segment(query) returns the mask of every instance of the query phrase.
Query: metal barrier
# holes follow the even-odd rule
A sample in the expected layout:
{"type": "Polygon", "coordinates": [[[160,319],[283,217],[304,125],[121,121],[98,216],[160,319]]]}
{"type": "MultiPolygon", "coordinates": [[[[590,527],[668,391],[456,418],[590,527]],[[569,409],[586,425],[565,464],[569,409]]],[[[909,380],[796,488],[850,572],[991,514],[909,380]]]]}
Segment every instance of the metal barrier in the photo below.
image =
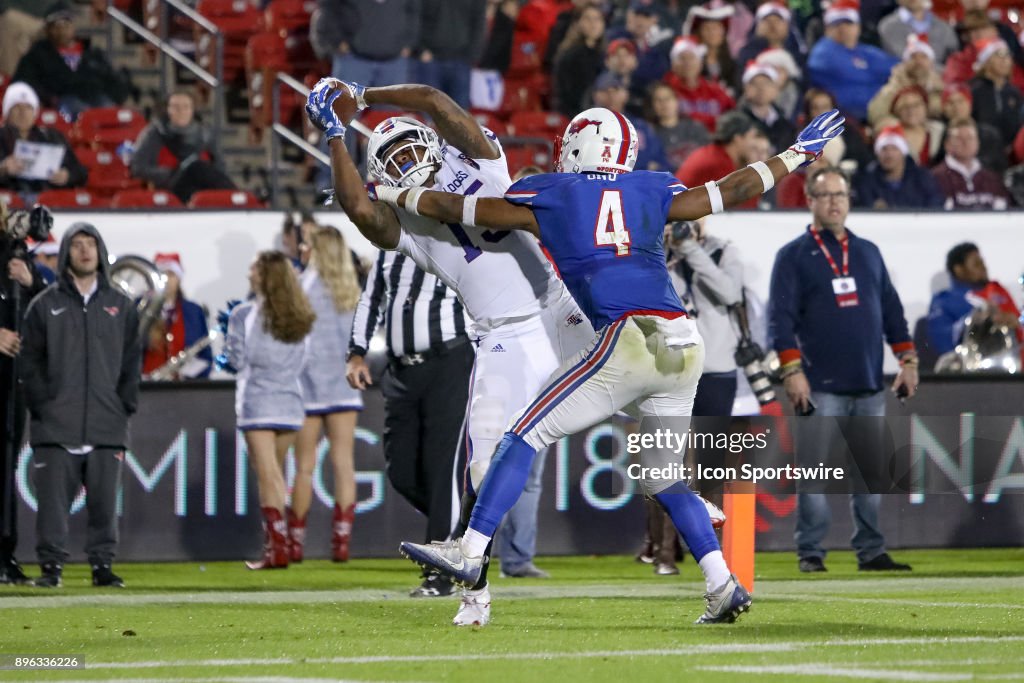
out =
{"type": "MultiPolygon", "coordinates": [[[[108,0],[106,10],[109,17],[156,48],[160,50],[160,88],[162,93],[167,93],[167,67],[166,58],[170,58],[191,72],[213,90],[213,121],[212,125],[214,138],[219,141],[224,108],[223,59],[223,35],[215,25],[194,10],[178,0],[159,0],[161,6],[160,35],[156,34],[137,22],[113,5],[113,0],[108,0]],[[168,7],[172,7],[212,36],[215,43],[214,73],[209,72],[193,60],[169,44],[167,39],[168,7]]],[[[113,37],[111,31],[107,31],[108,51],[112,48],[113,37]]]]}

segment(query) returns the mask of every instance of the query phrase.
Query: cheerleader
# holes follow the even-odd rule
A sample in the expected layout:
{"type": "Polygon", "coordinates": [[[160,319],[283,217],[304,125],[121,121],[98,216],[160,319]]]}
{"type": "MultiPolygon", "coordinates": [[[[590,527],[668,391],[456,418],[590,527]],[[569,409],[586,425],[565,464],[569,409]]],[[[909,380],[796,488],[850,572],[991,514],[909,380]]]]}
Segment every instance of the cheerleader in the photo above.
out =
{"type": "Polygon", "coordinates": [[[246,563],[250,569],[286,568],[289,560],[287,531],[284,513],[287,492],[283,471],[285,457],[303,423],[304,413],[300,376],[305,353],[305,339],[312,329],[315,315],[288,259],[280,252],[264,251],[259,254],[250,268],[249,282],[256,299],[236,306],[229,315],[226,342],[227,360],[237,373],[236,388],[236,416],[238,428],[244,433],[250,461],[256,474],[265,535],[264,553],[260,560],[246,563]]]}
{"type": "Polygon", "coordinates": [[[311,227],[304,237],[309,263],[299,279],[317,317],[309,338],[306,361],[301,377],[306,418],[296,442],[296,471],[287,518],[292,562],[302,562],[306,520],[312,498],[312,476],[317,464],[320,437],[323,432],[329,441],[329,454],[334,476],[334,504],[330,554],[335,562],[347,562],[354,514],[356,490],[353,457],[356,420],[362,405],[361,393],[350,387],[345,378],[345,359],[354,313],[361,291],[352,256],[341,234],[335,227],[311,227]]]}

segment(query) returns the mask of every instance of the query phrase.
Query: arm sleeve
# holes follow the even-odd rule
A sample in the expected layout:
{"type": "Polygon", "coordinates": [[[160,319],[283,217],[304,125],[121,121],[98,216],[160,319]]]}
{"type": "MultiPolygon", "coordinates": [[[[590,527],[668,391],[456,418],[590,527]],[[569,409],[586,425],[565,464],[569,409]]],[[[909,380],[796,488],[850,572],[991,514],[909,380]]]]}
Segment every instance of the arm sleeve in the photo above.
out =
{"type": "Polygon", "coordinates": [[[880,253],[879,256],[882,271],[881,292],[883,331],[887,341],[890,345],[895,355],[914,348],[900,298],[892,283],[880,253]]]}
{"type": "Polygon", "coordinates": [[[123,336],[122,365],[118,383],[117,392],[127,413],[132,416],[137,410],[142,361],[142,343],[139,334],[139,320],[136,307],[131,302],[127,300],[123,336]]]}
{"type": "Polygon", "coordinates": [[[231,366],[239,373],[246,365],[245,332],[245,324],[247,315],[255,314],[250,306],[238,306],[230,314],[225,342],[225,352],[231,366]]]}
{"type": "Polygon", "coordinates": [[[170,180],[173,170],[169,168],[163,168],[158,165],[158,156],[162,143],[155,126],[150,125],[143,130],[136,144],[136,148],[132,157],[130,168],[132,176],[154,184],[158,187],[166,187],[170,180]]]}
{"type": "Polygon", "coordinates": [[[45,320],[42,314],[43,307],[40,295],[29,304],[22,327],[22,350],[17,364],[20,383],[24,392],[26,405],[33,414],[37,413],[46,399],[47,389],[47,360],[48,356],[45,320]]]}
{"type": "Polygon", "coordinates": [[[797,335],[799,320],[799,279],[795,269],[791,264],[792,256],[781,250],[777,255],[772,271],[768,309],[768,330],[769,344],[778,353],[780,361],[784,364],[793,360],[799,360],[801,356],[797,335]]]}
{"type": "Polygon", "coordinates": [[[710,254],[693,239],[684,241],[681,250],[686,260],[694,272],[693,284],[706,292],[718,305],[729,306],[739,303],[742,298],[742,267],[735,249],[731,245],[724,248],[719,263],[715,263],[710,254]]]}
{"type": "Polygon", "coordinates": [[[366,356],[370,340],[376,331],[383,316],[384,307],[387,299],[386,292],[386,285],[382,269],[382,265],[385,255],[382,251],[371,268],[367,281],[356,307],[352,325],[352,332],[349,344],[349,352],[355,355],[366,356]]]}

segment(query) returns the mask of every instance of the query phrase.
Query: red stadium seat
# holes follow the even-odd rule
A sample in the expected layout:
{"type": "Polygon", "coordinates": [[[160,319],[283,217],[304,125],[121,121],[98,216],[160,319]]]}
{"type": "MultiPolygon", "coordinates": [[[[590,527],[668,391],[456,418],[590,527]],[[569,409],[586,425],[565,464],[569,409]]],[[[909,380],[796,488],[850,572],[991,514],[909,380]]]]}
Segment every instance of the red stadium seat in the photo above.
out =
{"type": "Polygon", "coordinates": [[[482,110],[471,112],[476,121],[482,126],[490,130],[498,137],[502,137],[508,133],[506,124],[498,117],[494,113],[482,110]]]}
{"type": "Polygon", "coordinates": [[[74,123],[64,118],[57,110],[47,109],[42,109],[39,114],[37,123],[41,126],[55,129],[62,133],[69,141],[74,141],[76,133],[74,123]]]}
{"type": "Polygon", "coordinates": [[[124,190],[142,189],[144,185],[143,181],[131,177],[129,170],[115,155],[116,163],[102,164],[90,166],[89,176],[87,182],[87,188],[96,195],[110,198],[117,193],[124,190]]]}
{"type": "Polygon", "coordinates": [[[37,203],[53,208],[73,209],[78,208],[106,208],[106,202],[96,197],[86,189],[57,189],[43,191],[37,197],[37,203]]]}
{"type": "Polygon", "coordinates": [[[77,122],[78,139],[85,144],[113,151],[122,143],[128,141],[134,142],[147,124],[141,113],[132,109],[119,107],[102,107],[86,110],[80,115],[77,122]]]}
{"type": "Polygon", "coordinates": [[[0,190],[0,202],[3,202],[8,209],[18,209],[25,208],[24,200],[15,192],[8,190],[0,190]]]}
{"type": "Polygon", "coordinates": [[[504,149],[509,169],[510,176],[514,176],[518,171],[527,166],[538,166],[542,172],[549,172],[552,167],[552,155],[551,146],[543,143],[518,142],[512,138],[504,142],[504,149]]]}
{"type": "MultiPolygon", "coordinates": [[[[200,0],[195,9],[216,26],[221,31],[224,41],[223,59],[224,77],[225,82],[231,83],[244,73],[245,44],[249,37],[263,29],[263,14],[246,0],[200,0]]],[[[200,66],[212,73],[215,69],[215,58],[216,44],[211,35],[197,25],[194,31],[194,37],[196,44],[196,59],[200,66]]]]}
{"type": "Polygon", "coordinates": [[[512,134],[517,136],[550,138],[561,137],[569,121],[565,116],[557,112],[531,111],[515,111],[510,115],[509,126],[512,134]]]}
{"type": "Polygon", "coordinates": [[[228,208],[233,209],[252,208],[264,208],[264,204],[250,192],[239,190],[204,190],[193,193],[188,204],[189,208],[228,208]]]}
{"type": "Polygon", "coordinates": [[[316,6],[315,0],[272,0],[264,12],[266,29],[285,37],[294,32],[301,29],[308,29],[312,13],[316,6]]]}
{"type": "Polygon", "coordinates": [[[161,190],[124,190],[115,194],[110,204],[111,208],[155,208],[159,209],[170,208],[182,208],[183,204],[176,196],[167,191],[161,190]]]}

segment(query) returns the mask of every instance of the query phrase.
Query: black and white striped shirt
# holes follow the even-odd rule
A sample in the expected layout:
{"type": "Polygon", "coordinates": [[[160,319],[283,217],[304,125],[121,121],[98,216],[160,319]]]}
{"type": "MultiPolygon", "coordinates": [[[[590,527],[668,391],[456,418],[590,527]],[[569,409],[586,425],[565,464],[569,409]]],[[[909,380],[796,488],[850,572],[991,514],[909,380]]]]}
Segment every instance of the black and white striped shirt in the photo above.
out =
{"type": "Polygon", "coordinates": [[[349,348],[352,354],[365,355],[370,340],[380,324],[384,324],[389,356],[398,357],[427,351],[466,334],[467,320],[463,307],[454,292],[432,275],[419,268],[410,258],[398,252],[381,250],[370,272],[367,282],[356,308],[349,348]]]}

